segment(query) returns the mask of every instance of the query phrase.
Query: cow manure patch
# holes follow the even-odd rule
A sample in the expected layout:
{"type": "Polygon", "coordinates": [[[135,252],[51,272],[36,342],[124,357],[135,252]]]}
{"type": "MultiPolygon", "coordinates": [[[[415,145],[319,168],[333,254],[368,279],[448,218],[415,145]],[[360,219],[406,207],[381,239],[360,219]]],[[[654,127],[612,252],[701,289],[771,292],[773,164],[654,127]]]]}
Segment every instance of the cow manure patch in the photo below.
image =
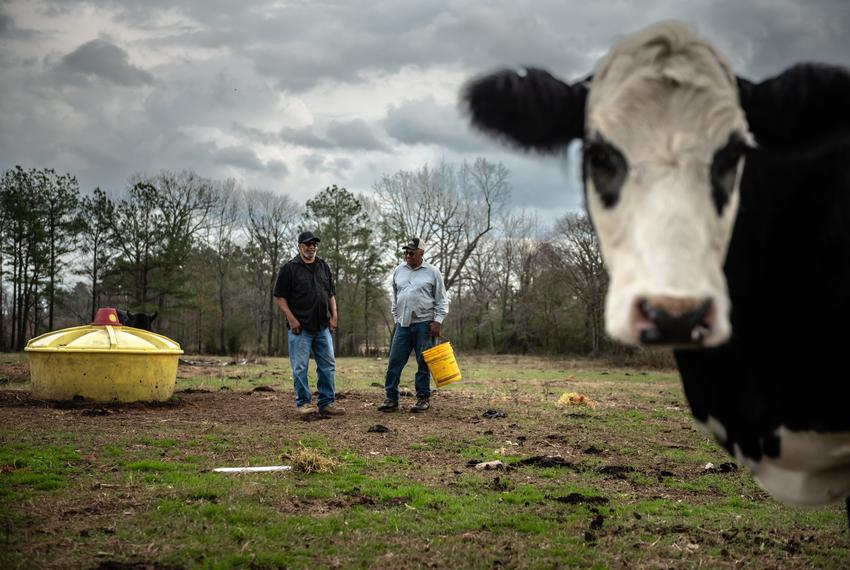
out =
{"type": "Polygon", "coordinates": [[[703,474],[724,474],[736,472],[738,469],[738,465],[734,462],[724,462],[716,466],[712,464],[708,464],[703,470],[703,474]]]}
{"type": "Polygon", "coordinates": [[[297,499],[285,505],[285,511],[290,514],[327,515],[359,506],[372,510],[379,510],[399,507],[405,503],[405,499],[398,497],[380,499],[357,492],[352,493],[325,500],[305,498],[297,499]]]}
{"type": "Polygon", "coordinates": [[[511,485],[507,482],[498,476],[496,476],[488,486],[495,491],[500,491],[498,492],[506,491],[511,489],[511,485]]]}
{"type": "Polygon", "coordinates": [[[347,509],[353,506],[376,507],[380,504],[371,497],[365,496],[360,496],[355,498],[335,499],[324,502],[325,507],[334,510],[340,510],[347,509]]]}
{"type": "Polygon", "coordinates": [[[566,504],[575,505],[604,505],[609,503],[609,499],[603,496],[589,496],[574,492],[564,496],[548,496],[545,498],[566,504]]]}
{"type": "Polygon", "coordinates": [[[160,562],[130,562],[109,560],[111,561],[102,561],[99,565],[93,567],[94,570],[179,570],[183,567],[158,563],[160,562]]]}
{"type": "Polygon", "coordinates": [[[603,450],[593,445],[591,445],[581,451],[586,454],[595,455],[602,454],[603,450]]]}
{"type": "Polygon", "coordinates": [[[590,524],[590,530],[597,530],[601,529],[604,523],[605,518],[602,514],[597,512],[595,516],[592,520],[590,524]]]}
{"type": "Polygon", "coordinates": [[[262,392],[274,392],[276,391],[273,387],[265,385],[261,385],[254,388],[250,391],[251,393],[262,392]]]}
{"type": "Polygon", "coordinates": [[[113,409],[102,407],[94,407],[94,408],[83,410],[81,413],[82,416],[103,416],[112,415],[118,411],[113,409]]]}
{"type": "Polygon", "coordinates": [[[186,389],[179,390],[175,393],[184,394],[208,393],[212,393],[212,391],[207,389],[186,388],[186,389]]]}
{"type": "Polygon", "coordinates": [[[363,494],[360,487],[356,486],[344,495],[344,501],[349,505],[357,505],[381,507],[394,507],[403,505],[406,500],[402,497],[391,497],[382,499],[378,499],[373,496],[363,494]]]}
{"type": "Polygon", "coordinates": [[[371,426],[367,429],[367,433],[385,433],[390,431],[391,430],[387,427],[381,424],[377,424],[372,426],[371,426]]]}
{"type": "Polygon", "coordinates": [[[618,478],[624,478],[627,473],[635,472],[635,468],[630,466],[620,465],[609,465],[597,469],[598,473],[611,476],[618,478]]]}
{"type": "Polygon", "coordinates": [[[575,464],[559,456],[543,455],[538,455],[522,459],[514,463],[513,466],[531,466],[548,468],[546,467],[560,467],[578,469],[575,464]]]}
{"type": "Polygon", "coordinates": [[[489,419],[501,418],[506,417],[506,413],[502,411],[494,409],[487,409],[482,415],[482,417],[489,419]]]}

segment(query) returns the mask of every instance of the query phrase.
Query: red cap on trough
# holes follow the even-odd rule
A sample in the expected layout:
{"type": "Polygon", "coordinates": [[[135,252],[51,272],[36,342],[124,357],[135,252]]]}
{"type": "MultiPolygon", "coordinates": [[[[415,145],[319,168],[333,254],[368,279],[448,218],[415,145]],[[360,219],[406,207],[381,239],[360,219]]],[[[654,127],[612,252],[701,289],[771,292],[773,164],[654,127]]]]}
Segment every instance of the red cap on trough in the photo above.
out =
{"type": "Polygon", "coordinates": [[[108,307],[106,308],[99,308],[95,319],[92,323],[92,325],[106,325],[121,326],[116,309],[108,307]]]}

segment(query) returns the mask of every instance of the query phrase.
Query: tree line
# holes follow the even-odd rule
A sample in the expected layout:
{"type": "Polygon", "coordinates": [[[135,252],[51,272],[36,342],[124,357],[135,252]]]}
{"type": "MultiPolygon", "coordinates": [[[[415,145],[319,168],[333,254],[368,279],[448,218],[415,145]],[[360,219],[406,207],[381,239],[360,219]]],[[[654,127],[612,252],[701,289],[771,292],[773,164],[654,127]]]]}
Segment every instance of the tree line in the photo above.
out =
{"type": "Polygon", "coordinates": [[[602,332],[602,308],[607,279],[592,226],[584,214],[568,213],[547,228],[535,217],[511,205],[510,173],[504,165],[481,158],[458,164],[444,162],[380,176],[369,195],[356,195],[345,188],[331,185],[303,204],[282,193],[241,188],[235,180],[212,180],[191,171],[133,175],[124,190],[113,194],[97,188],[83,194],[75,177],[48,169],[9,168],[0,178],[0,350],[21,350],[29,339],[49,330],[91,322],[98,307],[107,306],[158,314],[155,330],[178,341],[187,352],[285,354],[286,324],[270,296],[279,267],[296,254],[296,235],[307,228],[322,238],[318,254],[328,261],[336,280],[340,322],[334,338],[338,355],[372,355],[386,352],[393,327],[389,310],[388,275],[401,260],[400,247],[411,235],[426,240],[426,260],[441,269],[451,302],[443,333],[460,349],[502,353],[550,353],[593,355],[619,350],[606,341],[602,332]]]}

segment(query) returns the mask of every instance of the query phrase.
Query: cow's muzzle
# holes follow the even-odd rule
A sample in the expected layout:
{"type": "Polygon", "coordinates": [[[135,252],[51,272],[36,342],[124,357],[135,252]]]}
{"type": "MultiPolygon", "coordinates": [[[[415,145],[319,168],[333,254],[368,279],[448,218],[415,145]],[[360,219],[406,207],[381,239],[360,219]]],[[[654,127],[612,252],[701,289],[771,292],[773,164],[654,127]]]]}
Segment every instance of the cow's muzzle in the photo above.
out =
{"type": "Polygon", "coordinates": [[[711,331],[715,315],[714,304],[710,299],[705,300],[659,296],[638,298],[633,313],[640,343],[647,345],[702,345],[711,331]]]}

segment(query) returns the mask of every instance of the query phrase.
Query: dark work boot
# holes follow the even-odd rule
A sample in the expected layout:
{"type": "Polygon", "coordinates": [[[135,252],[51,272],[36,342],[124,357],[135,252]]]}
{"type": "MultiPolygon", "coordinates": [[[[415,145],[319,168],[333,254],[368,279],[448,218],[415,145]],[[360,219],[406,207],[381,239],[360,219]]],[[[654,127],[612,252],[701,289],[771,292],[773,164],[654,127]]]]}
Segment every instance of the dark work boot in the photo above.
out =
{"type": "Polygon", "coordinates": [[[383,412],[393,412],[398,410],[399,405],[398,400],[394,400],[387,398],[383,403],[377,407],[377,410],[383,412]]]}
{"type": "Polygon", "coordinates": [[[339,416],[345,414],[345,410],[339,406],[334,402],[332,402],[322,407],[319,407],[318,410],[319,414],[323,416],[339,416]]]}
{"type": "Polygon", "coordinates": [[[417,396],[417,402],[409,408],[409,411],[414,413],[423,412],[429,409],[430,405],[429,396],[417,396]]]}

